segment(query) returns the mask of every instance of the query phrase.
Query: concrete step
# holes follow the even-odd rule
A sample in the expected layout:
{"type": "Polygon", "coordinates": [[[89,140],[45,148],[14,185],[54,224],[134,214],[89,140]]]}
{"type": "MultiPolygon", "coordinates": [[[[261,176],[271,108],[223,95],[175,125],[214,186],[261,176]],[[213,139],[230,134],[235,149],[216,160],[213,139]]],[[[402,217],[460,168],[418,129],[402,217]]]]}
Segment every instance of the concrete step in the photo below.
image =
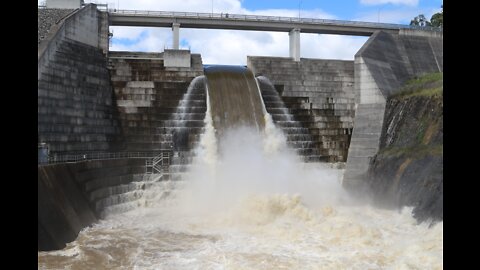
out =
{"type": "Polygon", "coordinates": [[[129,127],[144,128],[158,128],[169,127],[173,128],[178,127],[203,127],[204,125],[203,120],[150,120],[146,121],[142,120],[130,120],[120,119],[121,124],[124,128],[126,127],[131,128],[129,127]]]}
{"type": "Polygon", "coordinates": [[[310,134],[308,128],[300,127],[285,127],[281,130],[286,134],[310,134]]]}
{"type": "Polygon", "coordinates": [[[309,109],[310,107],[311,106],[307,103],[288,103],[281,101],[282,102],[278,102],[268,101],[270,102],[265,102],[265,106],[267,109],[268,110],[271,108],[280,108],[299,109],[309,109]]]}
{"type": "Polygon", "coordinates": [[[303,127],[308,128],[315,128],[317,127],[315,122],[311,121],[274,121],[275,125],[276,125],[281,128],[303,127]]]}
{"type": "Polygon", "coordinates": [[[299,149],[294,149],[297,154],[303,156],[308,156],[315,155],[320,156],[326,153],[323,152],[322,154],[322,151],[320,149],[316,148],[301,148],[299,149]]]}
{"type": "Polygon", "coordinates": [[[271,114],[273,122],[282,121],[291,121],[308,122],[312,122],[313,120],[311,116],[309,115],[302,115],[284,114],[271,114]]]}
{"type": "Polygon", "coordinates": [[[299,149],[314,148],[318,148],[323,146],[322,142],[314,141],[287,141],[287,145],[292,148],[295,149],[299,149]]]}
{"type": "Polygon", "coordinates": [[[130,113],[122,115],[121,114],[121,118],[125,120],[138,121],[155,121],[176,120],[194,120],[203,121],[205,117],[205,113],[176,113],[178,112],[170,113],[165,113],[161,112],[163,113],[150,114],[140,113],[130,113]]]}
{"type": "Polygon", "coordinates": [[[329,156],[319,155],[310,155],[306,156],[302,156],[302,160],[307,163],[320,162],[329,162],[329,156]]]}
{"type": "Polygon", "coordinates": [[[136,109],[136,113],[143,114],[149,114],[153,115],[163,113],[171,114],[174,113],[198,113],[205,114],[206,112],[206,107],[137,107],[136,109]]]}

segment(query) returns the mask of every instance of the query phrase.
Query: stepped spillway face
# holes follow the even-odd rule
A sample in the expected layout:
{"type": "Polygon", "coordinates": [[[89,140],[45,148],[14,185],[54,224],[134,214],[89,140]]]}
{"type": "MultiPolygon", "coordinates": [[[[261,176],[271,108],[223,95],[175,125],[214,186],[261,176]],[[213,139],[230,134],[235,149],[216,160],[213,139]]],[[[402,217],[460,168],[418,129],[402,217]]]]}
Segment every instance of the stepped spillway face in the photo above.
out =
{"type": "MultiPolygon", "coordinates": [[[[322,156],[327,156],[327,162],[345,162],[347,158],[355,113],[354,66],[353,61],[316,59],[303,58],[297,62],[290,58],[274,57],[248,56],[248,67],[254,72],[255,76],[263,76],[269,79],[290,112],[309,129],[310,134],[316,136],[321,144],[317,147],[322,156]]],[[[314,155],[315,151],[307,150],[310,152],[301,154],[314,155]]],[[[281,104],[271,103],[272,109],[281,104]]],[[[268,104],[266,109],[270,112],[268,104]]],[[[265,91],[262,86],[262,93],[265,91]]]]}
{"type": "Polygon", "coordinates": [[[274,87],[269,79],[263,76],[256,77],[261,91],[262,97],[267,111],[271,116],[274,123],[284,132],[287,139],[287,143],[296,153],[302,157],[304,162],[325,162],[329,161],[329,151],[323,147],[323,143],[319,134],[319,129],[314,126],[310,112],[301,107],[303,97],[294,98],[290,98],[289,102],[297,101],[295,108],[291,104],[288,109],[282,98],[274,87]]]}
{"type": "Polygon", "coordinates": [[[111,52],[109,60],[110,64],[110,74],[115,95],[123,138],[124,138],[124,151],[150,151],[155,152],[167,150],[187,151],[191,149],[202,129],[206,106],[204,87],[202,83],[192,83],[196,77],[203,75],[203,68],[200,55],[192,55],[192,68],[165,68],[162,54],[148,53],[135,54],[131,53],[111,52]]]}

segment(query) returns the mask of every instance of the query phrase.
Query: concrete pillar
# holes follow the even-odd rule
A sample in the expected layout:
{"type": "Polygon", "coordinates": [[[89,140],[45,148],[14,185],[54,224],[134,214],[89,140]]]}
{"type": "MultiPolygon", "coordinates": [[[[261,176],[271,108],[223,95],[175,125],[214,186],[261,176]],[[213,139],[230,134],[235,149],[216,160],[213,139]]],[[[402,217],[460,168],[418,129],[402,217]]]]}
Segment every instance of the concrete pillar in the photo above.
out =
{"type": "Polygon", "coordinates": [[[173,49],[175,50],[179,50],[179,34],[180,24],[178,23],[174,23],[172,24],[173,38],[173,49]]]}
{"type": "Polygon", "coordinates": [[[290,57],[293,58],[294,61],[300,61],[300,29],[296,28],[293,28],[289,33],[289,47],[290,57]]]}

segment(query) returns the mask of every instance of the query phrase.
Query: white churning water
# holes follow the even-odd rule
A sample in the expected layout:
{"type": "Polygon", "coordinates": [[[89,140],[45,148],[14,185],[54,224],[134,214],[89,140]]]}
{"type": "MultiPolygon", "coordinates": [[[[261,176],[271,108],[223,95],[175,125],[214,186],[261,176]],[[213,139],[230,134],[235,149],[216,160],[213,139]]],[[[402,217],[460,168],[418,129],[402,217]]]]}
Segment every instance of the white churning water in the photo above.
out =
{"type": "MultiPolygon", "coordinates": [[[[187,179],[175,185],[175,189],[166,198],[156,199],[132,211],[111,216],[88,228],[81,231],[77,239],[59,251],[38,253],[39,269],[443,269],[443,221],[429,228],[427,224],[417,225],[411,213],[412,208],[405,208],[401,211],[383,210],[352,201],[341,187],[342,170],[316,164],[303,165],[286,149],[283,134],[276,129],[267,114],[264,135],[246,128],[230,130],[216,152],[216,140],[209,111],[207,111],[206,130],[201,140],[193,167],[187,179]]],[[[174,185],[166,184],[152,188],[151,192],[159,192],[174,185]]]]}

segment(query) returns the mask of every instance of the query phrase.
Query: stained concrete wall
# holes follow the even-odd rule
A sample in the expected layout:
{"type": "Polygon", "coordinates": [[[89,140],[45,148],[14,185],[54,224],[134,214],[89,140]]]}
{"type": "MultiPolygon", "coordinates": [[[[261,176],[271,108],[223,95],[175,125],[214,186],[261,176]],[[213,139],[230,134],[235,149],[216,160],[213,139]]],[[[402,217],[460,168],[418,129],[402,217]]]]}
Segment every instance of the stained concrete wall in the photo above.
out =
{"type": "Polygon", "coordinates": [[[376,31],[355,55],[355,100],[357,108],[343,183],[347,187],[354,189],[359,189],[368,170],[372,158],[378,151],[385,110],[385,106],[387,98],[397,92],[408,79],[428,73],[443,71],[443,35],[422,31],[404,31],[397,35],[390,34],[380,31],[376,31]]]}
{"type": "Polygon", "coordinates": [[[52,27],[48,37],[40,43],[38,65],[38,142],[48,143],[51,154],[74,153],[82,153],[94,151],[115,151],[117,143],[120,139],[120,131],[116,117],[116,108],[104,53],[99,47],[99,25],[101,21],[95,5],[87,5],[52,27]]]}
{"type": "Polygon", "coordinates": [[[104,203],[99,205],[102,200],[115,194],[113,187],[118,187],[139,180],[135,176],[144,172],[145,159],[115,159],[113,160],[97,160],[80,162],[38,166],[38,250],[46,250],[61,249],[69,242],[74,241],[80,230],[94,223],[101,216],[103,208],[110,205],[104,203]]]}
{"type": "MultiPolygon", "coordinates": [[[[202,57],[198,54],[190,54],[191,65],[187,67],[165,67],[164,53],[115,52],[110,52],[109,58],[111,79],[115,93],[121,128],[127,151],[159,151],[173,148],[172,131],[176,124],[171,118],[193,79],[198,76],[203,75],[202,57]]],[[[197,118],[193,121],[183,121],[190,129],[192,136],[198,133],[203,125],[203,117],[206,110],[205,97],[204,95],[198,100],[192,101],[193,108],[188,112],[193,113],[199,113],[197,118]]]]}
{"type": "Polygon", "coordinates": [[[275,86],[284,100],[293,97],[303,97],[308,100],[302,106],[313,119],[313,125],[319,129],[319,134],[326,154],[330,156],[330,161],[345,161],[355,114],[354,73],[354,61],[317,59],[309,59],[301,58],[300,61],[295,61],[291,58],[275,57],[266,57],[248,56],[247,64],[256,76],[261,75],[266,76],[275,86]]]}
{"type": "Polygon", "coordinates": [[[71,40],[65,39],[58,43],[55,56],[43,70],[38,81],[38,142],[48,143],[50,152],[59,154],[66,153],[82,153],[96,151],[114,151],[120,138],[120,130],[116,114],[116,107],[105,58],[100,49],[71,40]]]}
{"type": "Polygon", "coordinates": [[[191,54],[189,50],[168,50],[166,49],[163,54],[164,62],[164,66],[167,67],[179,67],[190,68],[191,66],[191,54]]]}
{"type": "Polygon", "coordinates": [[[104,29],[104,20],[100,21],[96,5],[92,4],[88,4],[82,8],[77,10],[51,27],[47,36],[40,43],[38,49],[38,79],[51,59],[55,58],[57,48],[65,39],[77,41],[81,43],[95,47],[100,47],[100,44],[104,44],[102,40],[106,37],[100,38],[100,35],[106,35],[108,40],[108,32],[98,30],[104,29]]]}

